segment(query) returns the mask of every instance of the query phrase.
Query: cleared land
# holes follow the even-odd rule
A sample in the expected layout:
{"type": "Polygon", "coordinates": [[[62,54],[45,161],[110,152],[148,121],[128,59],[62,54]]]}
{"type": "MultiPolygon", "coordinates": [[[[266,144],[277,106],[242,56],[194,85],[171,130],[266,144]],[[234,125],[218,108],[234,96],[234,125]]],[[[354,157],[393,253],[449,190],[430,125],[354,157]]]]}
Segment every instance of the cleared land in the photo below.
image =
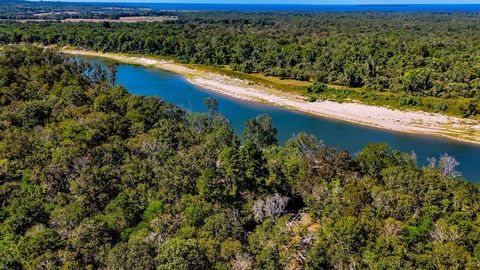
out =
{"type": "Polygon", "coordinates": [[[71,15],[77,15],[81,13],[74,11],[66,11],[64,12],[53,12],[39,13],[33,14],[33,16],[38,17],[45,17],[55,15],[60,15],[64,14],[71,15]]]}
{"type": "Polygon", "coordinates": [[[121,17],[118,19],[84,19],[80,18],[76,19],[67,19],[61,21],[63,22],[124,22],[128,23],[145,22],[159,22],[175,20],[178,18],[174,16],[130,16],[128,17],[121,17]]]}
{"type": "MultiPolygon", "coordinates": [[[[64,22],[74,22],[72,23],[81,22],[90,22],[94,23],[109,22],[121,22],[128,23],[151,22],[161,22],[168,21],[177,20],[177,16],[128,16],[124,17],[120,17],[117,19],[99,19],[77,18],[71,18],[59,20],[59,21],[64,22]]],[[[39,19],[24,19],[14,20],[6,19],[2,21],[12,21],[25,23],[28,22],[38,22],[57,21],[57,20],[45,18],[48,16],[42,13],[41,16],[35,16],[39,19]]],[[[50,15],[52,13],[47,13],[50,15]]]]}

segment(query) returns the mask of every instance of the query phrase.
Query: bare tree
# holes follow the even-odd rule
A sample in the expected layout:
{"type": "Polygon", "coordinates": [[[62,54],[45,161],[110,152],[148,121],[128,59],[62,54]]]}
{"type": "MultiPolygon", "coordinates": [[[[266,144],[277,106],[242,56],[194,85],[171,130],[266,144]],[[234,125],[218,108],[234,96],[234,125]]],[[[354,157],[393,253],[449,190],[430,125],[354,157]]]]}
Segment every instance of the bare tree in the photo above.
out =
{"type": "Polygon", "coordinates": [[[265,204],[263,200],[259,200],[255,201],[252,211],[253,211],[254,218],[257,223],[259,223],[263,222],[264,218],[264,206],[265,204]]]}
{"type": "Polygon", "coordinates": [[[415,164],[417,164],[417,160],[418,158],[416,152],[412,150],[410,154],[411,161],[415,164]]]}
{"type": "Polygon", "coordinates": [[[435,157],[429,157],[431,158],[427,158],[428,166],[428,167],[433,168],[437,167],[436,166],[437,161],[435,157]]]}
{"type": "Polygon", "coordinates": [[[253,269],[253,260],[252,256],[245,253],[240,253],[242,254],[237,254],[234,260],[232,261],[230,269],[233,270],[248,270],[253,269]]]}
{"type": "Polygon", "coordinates": [[[456,170],[456,167],[461,164],[452,156],[450,156],[446,153],[441,155],[437,164],[437,159],[433,157],[429,158],[427,158],[428,166],[429,167],[434,168],[438,168],[444,175],[456,178],[462,176],[462,173],[456,170]]]}
{"type": "Polygon", "coordinates": [[[456,178],[461,176],[463,174],[462,173],[456,170],[456,167],[461,164],[452,156],[447,155],[446,153],[441,156],[438,164],[439,168],[443,174],[456,178]]]}
{"type": "Polygon", "coordinates": [[[271,195],[266,198],[264,208],[264,212],[265,216],[272,218],[275,221],[283,214],[285,213],[285,209],[288,203],[289,199],[289,198],[276,193],[273,195],[271,195]]]}
{"type": "Polygon", "coordinates": [[[252,211],[254,216],[255,221],[259,223],[263,221],[266,218],[271,218],[275,221],[282,215],[285,213],[285,209],[290,199],[277,193],[266,197],[265,201],[260,199],[260,200],[255,201],[252,211]]]}

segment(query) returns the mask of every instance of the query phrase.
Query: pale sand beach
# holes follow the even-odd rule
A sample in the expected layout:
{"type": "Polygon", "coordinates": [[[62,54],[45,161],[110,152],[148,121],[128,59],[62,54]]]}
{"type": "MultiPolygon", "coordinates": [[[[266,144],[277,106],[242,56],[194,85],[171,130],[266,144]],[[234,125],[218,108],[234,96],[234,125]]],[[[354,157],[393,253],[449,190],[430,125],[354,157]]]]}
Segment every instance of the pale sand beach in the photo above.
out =
{"type": "Polygon", "coordinates": [[[357,103],[341,103],[330,101],[320,101],[312,102],[306,101],[306,97],[296,94],[288,93],[243,80],[214,73],[190,68],[172,61],[154,59],[146,57],[138,57],[112,53],[101,53],[89,51],[65,49],[61,52],[76,55],[103,57],[121,62],[154,67],[183,75],[192,83],[208,90],[223,94],[238,99],[265,103],[315,115],[337,119],[357,124],[365,125],[394,131],[421,134],[427,134],[446,137],[457,140],[474,143],[480,143],[480,121],[418,111],[404,111],[357,103]]]}

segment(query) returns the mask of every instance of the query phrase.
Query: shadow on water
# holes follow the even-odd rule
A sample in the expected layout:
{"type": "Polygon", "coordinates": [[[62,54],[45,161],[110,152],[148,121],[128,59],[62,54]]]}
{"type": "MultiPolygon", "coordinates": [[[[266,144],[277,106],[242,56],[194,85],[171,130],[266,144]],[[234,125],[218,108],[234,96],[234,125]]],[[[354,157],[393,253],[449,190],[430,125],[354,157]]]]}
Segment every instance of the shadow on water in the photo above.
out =
{"type": "MultiPolygon", "coordinates": [[[[354,154],[361,150],[367,143],[387,143],[395,149],[406,152],[415,151],[420,165],[425,165],[427,157],[437,157],[444,152],[456,157],[460,162],[459,170],[463,172],[464,177],[474,182],[480,181],[480,145],[468,144],[437,137],[399,133],[373,128],[335,120],[322,118],[260,103],[240,101],[223,95],[211,92],[191,84],[185,79],[179,75],[152,68],[122,64],[118,68],[117,81],[131,93],[139,95],[159,96],[164,100],[175,104],[189,111],[206,111],[203,101],[210,96],[218,99],[220,112],[229,119],[236,132],[241,135],[245,121],[260,114],[266,113],[272,117],[273,123],[279,132],[279,141],[283,143],[294,135],[303,132],[313,134],[325,143],[341,149],[345,149],[354,154]]],[[[99,63],[103,61],[99,58],[81,58],[87,61],[99,63]]]]}

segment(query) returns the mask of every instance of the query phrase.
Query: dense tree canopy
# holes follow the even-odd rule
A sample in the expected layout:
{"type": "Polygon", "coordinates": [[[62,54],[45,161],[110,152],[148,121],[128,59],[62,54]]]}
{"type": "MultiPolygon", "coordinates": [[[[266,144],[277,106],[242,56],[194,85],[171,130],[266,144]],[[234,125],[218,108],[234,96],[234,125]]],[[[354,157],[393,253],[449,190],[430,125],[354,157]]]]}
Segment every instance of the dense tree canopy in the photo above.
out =
{"type": "Polygon", "coordinates": [[[57,20],[77,18],[106,19],[117,19],[123,16],[152,16],[156,15],[173,14],[172,12],[156,12],[147,8],[141,8],[129,7],[120,4],[92,3],[81,3],[53,1],[38,1],[16,0],[2,0],[0,7],[0,20],[23,20],[28,19],[49,20],[57,20]]]}
{"type": "Polygon", "coordinates": [[[454,97],[479,97],[480,81],[480,47],[480,15],[472,13],[303,13],[287,12],[283,13],[211,12],[187,12],[179,14],[181,20],[166,23],[110,24],[73,24],[57,23],[1,25],[0,42],[8,43],[23,42],[39,42],[45,44],[67,44],[100,51],[140,53],[174,57],[182,62],[203,64],[222,67],[227,65],[233,69],[249,73],[255,72],[282,77],[316,81],[371,90],[401,92],[415,96],[454,97]]]}
{"type": "MultiPolygon", "coordinates": [[[[479,188],[456,177],[454,159],[445,155],[425,168],[417,167],[414,154],[388,150],[388,145],[369,145],[355,157],[322,144],[306,134],[299,134],[280,147],[273,141],[250,139],[241,144],[226,119],[216,112],[214,100],[208,100],[209,113],[187,113],[154,97],[134,96],[112,83],[113,70],[74,61],[53,51],[34,48],[6,48],[0,58],[0,269],[344,269],[478,269],[480,259],[479,188]]],[[[253,139],[260,131],[275,135],[266,116],[251,121],[253,139]]]]}
{"type": "MultiPolygon", "coordinates": [[[[80,48],[100,51],[145,54],[173,58],[183,63],[200,64],[220,68],[229,75],[244,77],[245,73],[301,80],[286,90],[294,90],[307,94],[310,102],[318,99],[355,100],[371,104],[399,108],[411,108],[466,117],[480,117],[480,46],[480,16],[475,13],[380,13],[256,12],[158,12],[155,14],[166,14],[178,16],[178,20],[161,23],[65,23],[58,22],[28,23],[0,23],[0,44],[21,43],[40,43],[46,45],[72,45],[80,48]],[[314,82],[312,87],[302,87],[302,81],[314,82]]],[[[142,9],[132,10],[133,15],[141,15],[142,9]]],[[[259,80],[254,76],[247,76],[247,79],[259,80]]],[[[87,5],[83,8],[104,8],[87,5]]]]}

